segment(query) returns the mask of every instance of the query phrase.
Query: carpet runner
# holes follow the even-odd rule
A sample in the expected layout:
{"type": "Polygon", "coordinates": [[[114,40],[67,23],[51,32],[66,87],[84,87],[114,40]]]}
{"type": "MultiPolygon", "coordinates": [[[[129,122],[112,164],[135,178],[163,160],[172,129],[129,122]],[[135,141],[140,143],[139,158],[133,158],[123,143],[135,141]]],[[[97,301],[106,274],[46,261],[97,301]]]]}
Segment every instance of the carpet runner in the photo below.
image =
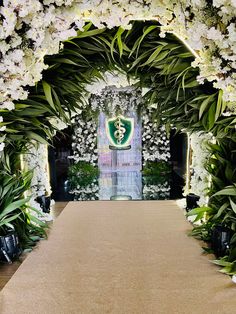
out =
{"type": "Polygon", "coordinates": [[[37,248],[29,255],[12,278],[3,289],[0,295],[0,314],[103,314],[107,313],[122,314],[175,314],[214,313],[227,314],[235,312],[236,304],[235,297],[236,287],[231,281],[229,277],[217,272],[217,267],[209,261],[209,256],[202,255],[200,243],[186,234],[192,228],[185,220],[182,210],[178,207],[174,201],[96,201],[92,202],[70,202],[55,222],[50,232],[49,239],[41,242],[37,248]]]}

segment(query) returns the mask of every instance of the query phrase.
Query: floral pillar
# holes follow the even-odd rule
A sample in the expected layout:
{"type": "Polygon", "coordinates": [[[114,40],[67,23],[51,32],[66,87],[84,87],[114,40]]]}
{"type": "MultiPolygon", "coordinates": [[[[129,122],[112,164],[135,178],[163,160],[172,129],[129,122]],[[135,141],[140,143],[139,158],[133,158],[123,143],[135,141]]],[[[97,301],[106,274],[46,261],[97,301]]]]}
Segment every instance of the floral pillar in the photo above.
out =
{"type": "Polygon", "coordinates": [[[190,135],[190,142],[192,153],[191,163],[190,167],[191,171],[190,184],[190,192],[200,196],[200,199],[198,203],[201,206],[207,204],[208,200],[207,194],[210,180],[210,176],[208,172],[205,167],[207,161],[210,156],[210,152],[207,148],[207,143],[212,139],[212,135],[208,133],[203,133],[197,132],[199,133],[194,133],[190,135]]]}
{"type": "Polygon", "coordinates": [[[32,145],[27,154],[25,154],[23,159],[24,161],[24,165],[25,169],[32,170],[33,170],[33,176],[31,184],[31,191],[34,197],[40,196],[45,194],[49,195],[51,194],[51,190],[49,174],[48,157],[48,152],[47,145],[43,144],[38,144],[36,145],[32,145]]]}

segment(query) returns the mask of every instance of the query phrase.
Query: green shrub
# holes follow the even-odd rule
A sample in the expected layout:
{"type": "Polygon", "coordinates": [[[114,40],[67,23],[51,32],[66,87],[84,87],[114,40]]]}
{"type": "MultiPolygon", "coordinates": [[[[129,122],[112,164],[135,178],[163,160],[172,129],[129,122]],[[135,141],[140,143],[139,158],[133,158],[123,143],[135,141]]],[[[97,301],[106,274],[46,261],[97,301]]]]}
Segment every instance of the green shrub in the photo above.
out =
{"type": "Polygon", "coordinates": [[[85,187],[90,184],[98,177],[99,173],[98,167],[96,167],[93,165],[89,163],[84,161],[80,161],[80,162],[74,164],[69,167],[68,174],[69,188],[72,189],[70,190],[75,189],[79,186],[80,187],[85,187]]]}
{"type": "Polygon", "coordinates": [[[152,161],[148,161],[144,167],[142,172],[144,176],[165,176],[170,174],[171,170],[171,166],[168,162],[162,161],[156,162],[152,161]]]}

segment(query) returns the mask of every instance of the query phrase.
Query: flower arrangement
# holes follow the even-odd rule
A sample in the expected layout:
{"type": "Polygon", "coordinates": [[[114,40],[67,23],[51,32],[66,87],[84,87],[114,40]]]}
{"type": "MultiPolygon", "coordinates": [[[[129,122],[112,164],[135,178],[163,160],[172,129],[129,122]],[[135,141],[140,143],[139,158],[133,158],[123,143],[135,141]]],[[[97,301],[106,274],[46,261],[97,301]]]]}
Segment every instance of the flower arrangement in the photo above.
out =
{"type": "MultiPolygon", "coordinates": [[[[30,206],[37,209],[37,212],[32,210],[32,215],[36,216],[39,219],[43,221],[51,221],[52,217],[48,213],[44,213],[40,205],[36,200],[38,196],[39,197],[45,195],[50,196],[52,191],[51,190],[48,165],[48,152],[47,145],[43,144],[38,144],[34,143],[29,146],[27,153],[23,155],[23,168],[28,169],[32,171],[32,179],[30,185],[29,191],[27,191],[27,194],[30,194],[31,197],[29,201],[30,206]]],[[[51,205],[55,202],[51,199],[51,205]]]]}
{"type": "Polygon", "coordinates": [[[95,112],[104,112],[108,116],[113,117],[119,114],[124,115],[128,114],[131,111],[137,111],[142,104],[142,99],[141,90],[134,87],[133,86],[116,88],[115,86],[107,86],[101,91],[99,95],[95,94],[92,94],[89,100],[91,106],[91,110],[95,112]]]}

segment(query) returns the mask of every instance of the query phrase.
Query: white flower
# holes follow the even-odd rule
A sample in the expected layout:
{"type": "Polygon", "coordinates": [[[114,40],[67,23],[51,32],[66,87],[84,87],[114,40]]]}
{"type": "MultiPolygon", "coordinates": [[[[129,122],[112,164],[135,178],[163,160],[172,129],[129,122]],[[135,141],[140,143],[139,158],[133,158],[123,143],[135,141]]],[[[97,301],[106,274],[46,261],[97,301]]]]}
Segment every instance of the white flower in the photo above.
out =
{"type": "Polygon", "coordinates": [[[232,282],[236,283],[236,275],[233,275],[232,278],[232,282]]]}
{"type": "Polygon", "coordinates": [[[5,144],[4,143],[0,143],[0,151],[3,151],[5,146],[5,144]]]}

